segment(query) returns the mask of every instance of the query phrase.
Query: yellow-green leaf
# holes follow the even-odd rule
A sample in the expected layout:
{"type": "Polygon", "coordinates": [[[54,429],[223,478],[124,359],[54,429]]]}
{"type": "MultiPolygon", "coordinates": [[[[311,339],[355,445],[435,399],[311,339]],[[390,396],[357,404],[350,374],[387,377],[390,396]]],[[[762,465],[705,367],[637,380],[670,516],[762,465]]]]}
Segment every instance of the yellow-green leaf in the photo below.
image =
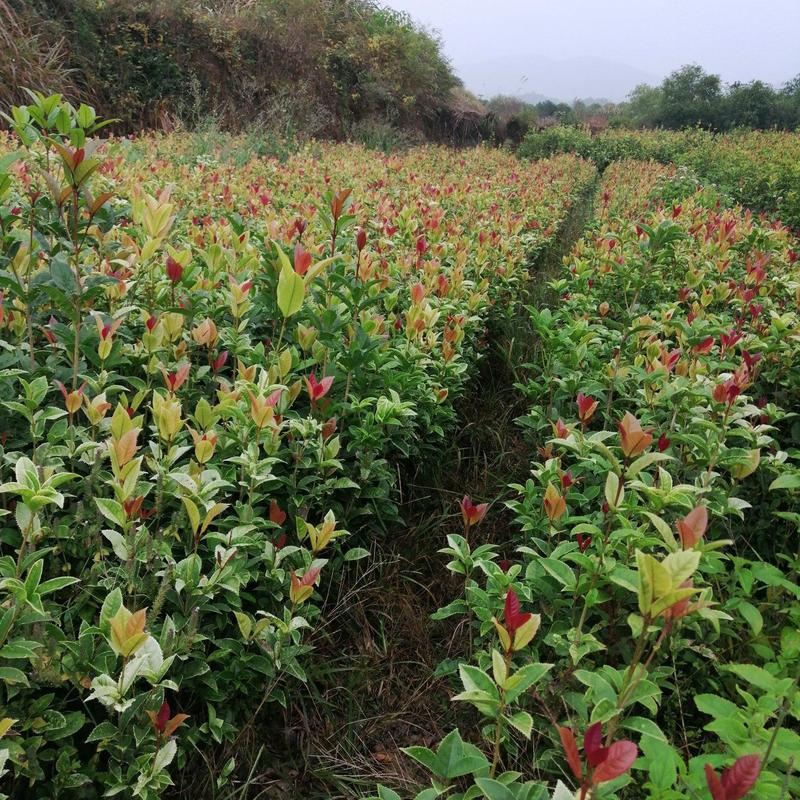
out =
{"type": "Polygon", "coordinates": [[[693,550],[683,550],[672,553],[663,560],[662,566],[666,569],[670,576],[673,588],[677,588],[682,583],[690,578],[694,573],[698,567],[701,555],[700,551],[692,549],[693,550]]]}
{"type": "Polygon", "coordinates": [[[305,285],[303,279],[290,267],[283,266],[278,281],[277,296],[277,300],[279,308],[284,318],[287,318],[298,312],[302,306],[305,292],[305,285]]]}
{"type": "Polygon", "coordinates": [[[188,496],[182,496],[182,500],[187,512],[192,528],[192,534],[196,533],[200,525],[200,516],[199,511],[195,503],[188,496]]]}
{"type": "Polygon", "coordinates": [[[225,503],[215,503],[205,516],[200,533],[205,533],[211,522],[229,506],[225,503]]]}

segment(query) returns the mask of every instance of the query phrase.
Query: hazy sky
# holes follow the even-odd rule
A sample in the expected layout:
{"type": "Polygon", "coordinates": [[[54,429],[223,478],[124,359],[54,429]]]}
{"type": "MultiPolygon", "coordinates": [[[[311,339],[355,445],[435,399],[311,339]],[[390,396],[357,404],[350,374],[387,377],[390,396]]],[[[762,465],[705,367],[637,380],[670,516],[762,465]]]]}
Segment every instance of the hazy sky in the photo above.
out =
{"type": "MultiPolygon", "coordinates": [[[[503,74],[503,66],[518,72],[524,63],[519,56],[535,56],[562,61],[583,57],[599,58],[632,68],[629,80],[644,76],[658,80],[682,64],[696,62],[730,82],[760,79],[779,85],[800,72],[800,0],[670,0],[666,3],[643,0],[383,0],[389,6],[408,12],[418,21],[441,32],[448,56],[469,87],[477,91],[500,91],[500,83],[507,81],[504,91],[518,92],[523,84],[526,91],[548,93],[548,75],[503,74]],[[480,64],[488,74],[483,86],[475,86],[481,73],[480,64]]],[[[619,91],[618,81],[626,82],[624,71],[615,78],[607,96],[619,91]]],[[[533,62],[538,73],[547,72],[542,59],[533,62]]]]}

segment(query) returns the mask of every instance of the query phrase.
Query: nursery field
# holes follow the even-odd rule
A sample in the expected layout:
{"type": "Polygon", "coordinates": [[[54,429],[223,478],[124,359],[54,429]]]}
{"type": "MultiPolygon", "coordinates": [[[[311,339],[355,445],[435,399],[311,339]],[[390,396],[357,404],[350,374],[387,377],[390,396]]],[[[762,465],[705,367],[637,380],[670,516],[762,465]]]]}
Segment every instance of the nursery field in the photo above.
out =
{"type": "Polygon", "coordinates": [[[75,109],[55,95],[14,109],[0,141],[0,798],[186,798],[345,797],[555,800],[800,798],[800,581],[800,423],[800,250],[791,230],[769,215],[735,205],[729,193],[673,160],[610,159],[600,175],[591,154],[558,153],[530,161],[491,147],[458,151],[430,145],[387,156],[350,144],[311,143],[278,158],[259,153],[241,136],[202,141],[190,134],[108,137],[89,106],[75,109]],[[347,752],[320,764],[320,740],[348,743],[347,752]]]}
{"type": "Polygon", "coordinates": [[[702,180],[713,184],[731,201],[776,217],[797,233],[800,229],[800,132],[740,130],[725,134],[716,134],[699,128],[680,131],[607,129],[593,136],[588,131],[575,128],[556,127],[548,130],[531,132],[521,147],[520,154],[536,157],[562,152],[575,152],[594,161],[601,170],[616,160],[625,159],[655,160],[665,164],[673,163],[687,167],[702,180]]]}

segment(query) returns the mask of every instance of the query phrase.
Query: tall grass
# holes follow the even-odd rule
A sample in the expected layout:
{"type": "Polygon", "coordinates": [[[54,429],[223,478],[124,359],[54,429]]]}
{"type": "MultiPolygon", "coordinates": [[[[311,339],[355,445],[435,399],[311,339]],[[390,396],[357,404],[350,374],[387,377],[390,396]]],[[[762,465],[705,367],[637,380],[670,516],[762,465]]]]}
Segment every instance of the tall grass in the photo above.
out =
{"type": "Polygon", "coordinates": [[[5,0],[0,0],[0,106],[5,108],[28,99],[21,87],[30,86],[43,90],[71,94],[75,89],[71,72],[65,65],[65,44],[62,37],[50,42],[23,21],[5,0]]]}

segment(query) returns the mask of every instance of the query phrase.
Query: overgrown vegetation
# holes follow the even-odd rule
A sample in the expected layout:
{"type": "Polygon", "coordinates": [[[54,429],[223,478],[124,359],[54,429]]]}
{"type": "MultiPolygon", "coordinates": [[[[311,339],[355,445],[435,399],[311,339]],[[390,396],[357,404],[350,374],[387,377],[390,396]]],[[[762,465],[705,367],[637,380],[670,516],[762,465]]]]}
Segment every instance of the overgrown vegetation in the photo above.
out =
{"type": "Polygon", "coordinates": [[[698,126],[708,129],[722,131],[740,128],[768,129],[777,128],[792,130],[800,126],[800,74],[777,89],[759,80],[724,86],[719,76],[705,72],[699,65],[686,65],[665,78],[659,86],[640,85],[633,90],[626,103],[620,105],[615,117],[618,122],[637,127],[660,127],[676,129],[698,126]]]}
{"type": "MultiPolygon", "coordinates": [[[[525,163],[500,150],[423,147],[388,157],[353,145],[313,144],[271,159],[251,137],[214,132],[99,139],[104,126],[91,107],[33,93],[30,104],[13,108],[0,143],[0,598],[0,763],[7,797],[138,797],[366,796],[375,771],[387,773],[379,798],[537,800],[790,798],[797,795],[800,652],[798,400],[797,345],[800,340],[798,243],[788,228],[747,211],[682,165],[621,158],[626,148],[671,146],[674,134],[587,138],[556,130],[563,148],[612,153],[594,203],[594,219],[546,287],[530,272],[578,222],[598,174],[591,162],[567,153],[525,163]],[[385,682],[356,661],[362,648],[390,651],[400,641],[429,642],[420,657],[388,658],[384,703],[403,702],[405,748],[362,742],[346,707],[385,682]],[[277,742],[298,725],[297,713],[315,741],[335,739],[345,763],[314,786],[292,786],[261,764],[278,759],[286,772],[308,752],[277,742]],[[466,403],[476,429],[465,438],[496,440],[496,461],[462,467],[448,461],[466,403]],[[401,494],[422,473],[431,499],[402,535],[401,494]],[[380,586],[368,589],[370,568],[383,572],[380,586]],[[325,614],[345,616],[335,631],[325,614]]],[[[725,160],[734,146],[769,160],[771,133],[735,139],[699,134],[704,152],[725,160]]]]}
{"type": "Polygon", "coordinates": [[[324,135],[340,138],[378,125],[446,138],[458,131],[458,120],[451,107],[451,92],[459,83],[441,52],[439,41],[403,15],[368,0],[235,0],[212,4],[195,0],[31,0],[9,0],[0,5],[0,11],[10,22],[14,47],[0,54],[1,101],[22,100],[18,86],[31,85],[71,95],[73,86],[106,117],[118,118],[117,131],[194,126],[211,117],[227,129],[239,130],[252,126],[287,137],[324,135]],[[18,49],[30,51],[25,60],[37,67],[30,69],[19,60],[18,49]]]}
{"type": "Polygon", "coordinates": [[[440,41],[409,18],[373,0],[232,0],[211,4],[195,0],[0,0],[3,48],[0,52],[0,103],[26,102],[22,86],[35,86],[92,102],[101,115],[118,119],[116,130],[195,128],[212,123],[225,130],[250,130],[286,142],[318,136],[353,139],[387,151],[429,139],[462,145],[482,141],[517,146],[528,132],[553,124],[676,129],[698,126],[711,130],[794,128],[800,126],[800,76],[777,89],[758,81],[727,86],[697,65],[688,65],[666,77],[659,87],[638,86],[624,103],[545,101],[532,105],[513,97],[498,96],[482,102],[463,88],[443,54],[440,41]]]}

